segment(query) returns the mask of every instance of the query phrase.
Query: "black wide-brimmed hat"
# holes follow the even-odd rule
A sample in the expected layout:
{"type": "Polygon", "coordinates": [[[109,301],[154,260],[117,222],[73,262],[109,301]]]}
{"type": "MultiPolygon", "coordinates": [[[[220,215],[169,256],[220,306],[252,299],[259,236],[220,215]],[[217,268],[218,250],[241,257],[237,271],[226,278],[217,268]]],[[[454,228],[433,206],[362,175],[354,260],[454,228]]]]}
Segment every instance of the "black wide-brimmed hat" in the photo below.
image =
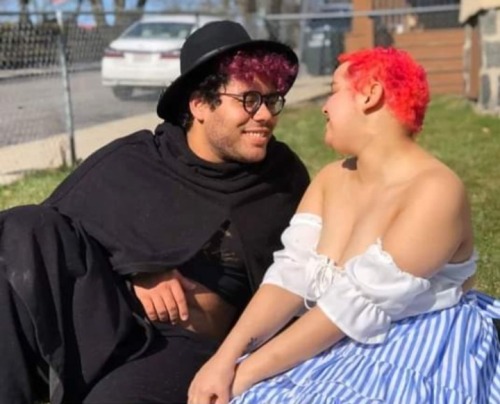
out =
{"type": "MultiPolygon", "coordinates": [[[[284,55],[294,65],[298,65],[298,58],[291,48],[284,44],[275,41],[265,40],[253,40],[241,25],[232,21],[224,20],[209,23],[200,28],[187,38],[181,50],[180,57],[180,76],[176,79],[165,89],[160,98],[157,107],[157,113],[159,117],[174,124],[179,123],[181,102],[186,96],[186,92],[191,88],[189,84],[203,72],[203,67],[215,58],[227,52],[235,50],[262,49],[267,51],[284,55]]],[[[297,76],[293,76],[290,81],[288,91],[297,76]]]]}

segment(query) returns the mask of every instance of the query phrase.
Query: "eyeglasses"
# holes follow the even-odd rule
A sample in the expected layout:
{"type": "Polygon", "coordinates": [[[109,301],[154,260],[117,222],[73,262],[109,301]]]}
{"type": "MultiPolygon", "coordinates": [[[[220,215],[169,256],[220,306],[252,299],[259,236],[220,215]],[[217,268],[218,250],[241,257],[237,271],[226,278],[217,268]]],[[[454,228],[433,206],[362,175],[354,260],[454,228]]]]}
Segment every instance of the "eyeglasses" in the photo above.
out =
{"type": "Polygon", "coordinates": [[[225,95],[233,98],[237,100],[243,104],[243,107],[248,114],[253,115],[257,112],[263,103],[265,104],[267,108],[273,116],[277,115],[282,111],[285,104],[285,99],[283,95],[278,93],[273,93],[264,95],[257,91],[249,91],[241,94],[219,93],[219,95],[225,95]]]}

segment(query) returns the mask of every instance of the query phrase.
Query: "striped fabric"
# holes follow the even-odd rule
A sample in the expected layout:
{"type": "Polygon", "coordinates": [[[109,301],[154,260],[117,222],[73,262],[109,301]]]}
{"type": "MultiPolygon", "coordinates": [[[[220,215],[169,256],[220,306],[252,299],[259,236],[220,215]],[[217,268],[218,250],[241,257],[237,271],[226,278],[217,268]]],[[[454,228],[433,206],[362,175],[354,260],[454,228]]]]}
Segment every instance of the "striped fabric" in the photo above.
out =
{"type": "Polygon", "coordinates": [[[319,355],[284,373],[254,386],[242,395],[233,399],[230,404],[275,404],[394,403],[444,403],[463,404],[500,403],[500,346],[492,318],[500,318],[500,302],[479,292],[473,291],[466,294],[457,305],[451,308],[406,319],[394,323],[385,342],[377,345],[368,345],[357,343],[347,338],[319,355]]]}

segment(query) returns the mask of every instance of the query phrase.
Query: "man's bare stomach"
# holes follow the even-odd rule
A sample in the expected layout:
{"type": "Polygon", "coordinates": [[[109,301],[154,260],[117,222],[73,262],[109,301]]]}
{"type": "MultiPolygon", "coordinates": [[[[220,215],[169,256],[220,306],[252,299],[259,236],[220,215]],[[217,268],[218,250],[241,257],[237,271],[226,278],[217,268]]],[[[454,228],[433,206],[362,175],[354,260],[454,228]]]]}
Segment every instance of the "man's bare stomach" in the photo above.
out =
{"type": "Polygon", "coordinates": [[[222,340],[226,336],[234,322],[238,310],[233,306],[225,301],[214,292],[202,285],[195,282],[197,285],[195,289],[190,291],[185,291],[189,312],[189,317],[187,321],[183,321],[179,323],[181,327],[218,340],[222,340]]]}
{"type": "MultiPolygon", "coordinates": [[[[178,326],[214,339],[220,341],[226,336],[234,322],[238,310],[233,306],[225,301],[214,292],[197,282],[197,287],[191,291],[186,291],[186,295],[189,311],[189,317],[187,321],[181,321],[178,326]]],[[[463,288],[464,293],[470,290],[474,285],[475,277],[471,277],[464,283],[463,288]]]]}

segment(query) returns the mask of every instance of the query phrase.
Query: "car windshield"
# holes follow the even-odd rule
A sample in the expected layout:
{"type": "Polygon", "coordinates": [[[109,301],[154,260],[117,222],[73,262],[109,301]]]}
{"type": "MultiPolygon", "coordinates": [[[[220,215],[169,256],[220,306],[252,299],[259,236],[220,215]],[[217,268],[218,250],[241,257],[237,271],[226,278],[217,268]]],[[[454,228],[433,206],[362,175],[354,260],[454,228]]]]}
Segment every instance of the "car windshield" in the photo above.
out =
{"type": "Polygon", "coordinates": [[[185,39],[191,31],[193,24],[172,22],[142,22],[134,26],[128,31],[124,33],[123,38],[134,38],[145,39],[149,38],[168,39],[185,39]]]}

